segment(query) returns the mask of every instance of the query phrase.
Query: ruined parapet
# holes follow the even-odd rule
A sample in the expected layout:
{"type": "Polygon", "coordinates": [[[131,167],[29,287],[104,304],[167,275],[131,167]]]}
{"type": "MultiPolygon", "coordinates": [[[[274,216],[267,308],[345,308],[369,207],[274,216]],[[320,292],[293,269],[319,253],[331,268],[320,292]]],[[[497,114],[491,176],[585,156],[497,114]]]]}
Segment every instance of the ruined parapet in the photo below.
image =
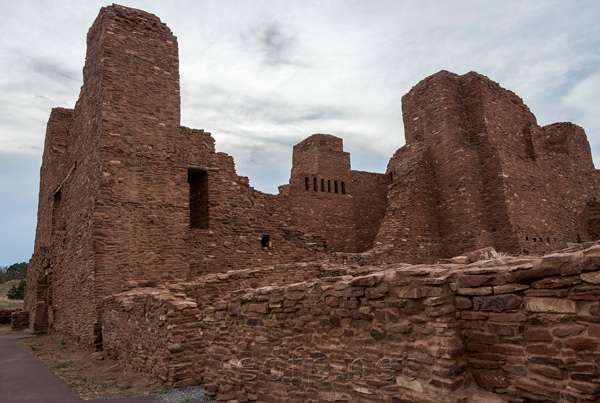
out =
{"type": "Polygon", "coordinates": [[[344,250],[353,251],[355,247],[355,225],[353,217],[353,202],[350,196],[351,192],[350,157],[349,153],[343,151],[342,139],[334,136],[323,134],[315,134],[295,145],[293,150],[292,167],[290,182],[290,192],[291,208],[296,224],[308,231],[323,235],[328,241],[329,250],[344,250]]]}
{"type": "Polygon", "coordinates": [[[378,244],[397,246],[396,254],[413,262],[431,259],[408,242],[407,234],[413,234],[412,238],[434,240],[434,244],[423,240],[416,242],[418,248],[434,247],[439,257],[450,257],[466,250],[489,246],[505,252],[538,254],[565,247],[570,243],[593,239],[587,228],[587,201],[598,194],[598,183],[593,166],[590,149],[583,130],[575,125],[562,123],[539,127],[535,117],[519,97],[486,77],[473,72],[460,76],[446,71],[442,71],[421,81],[404,96],[402,102],[407,145],[390,160],[387,173],[395,179],[388,197],[388,211],[377,239],[378,244]],[[423,196],[429,199],[429,209],[412,208],[423,196]],[[414,152],[424,155],[419,162],[414,161],[414,152]],[[409,177],[420,179],[406,183],[409,177]]]}
{"type": "Polygon", "coordinates": [[[350,153],[344,152],[342,139],[331,135],[323,134],[315,134],[295,145],[293,150],[292,169],[289,190],[292,218],[297,226],[326,237],[329,251],[361,252],[371,247],[385,210],[388,181],[384,175],[350,170],[350,153]]]}

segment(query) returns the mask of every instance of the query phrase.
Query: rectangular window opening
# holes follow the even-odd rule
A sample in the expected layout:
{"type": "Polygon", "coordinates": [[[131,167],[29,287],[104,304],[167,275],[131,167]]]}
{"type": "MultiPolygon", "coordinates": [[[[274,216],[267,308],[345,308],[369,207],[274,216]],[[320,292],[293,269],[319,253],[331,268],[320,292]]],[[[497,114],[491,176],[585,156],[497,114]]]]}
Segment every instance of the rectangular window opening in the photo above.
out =
{"type": "Polygon", "coordinates": [[[190,227],[198,229],[208,229],[209,219],[209,205],[208,182],[208,175],[206,171],[196,171],[188,170],[189,195],[190,219],[190,227]]]}
{"type": "Polygon", "coordinates": [[[267,248],[269,248],[271,245],[270,239],[270,235],[263,235],[261,241],[261,246],[267,248]]]}
{"type": "Polygon", "coordinates": [[[307,177],[305,177],[305,190],[309,190],[309,178],[307,177]]]}
{"type": "Polygon", "coordinates": [[[317,178],[313,178],[313,190],[316,191],[317,191],[317,178]]]}
{"type": "Polygon", "coordinates": [[[345,183],[346,182],[341,182],[341,190],[342,194],[346,194],[345,183]]]}
{"type": "Polygon", "coordinates": [[[327,183],[327,190],[330,194],[331,192],[331,180],[328,180],[327,183]]]}
{"type": "Polygon", "coordinates": [[[324,180],[325,179],[321,179],[321,192],[324,192],[325,191],[324,180]]]}
{"type": "Polygon", "coordinates": [[[338,191],[338,181],[334,181],[334,193],[336,193],[337,195],[338,191]]]}

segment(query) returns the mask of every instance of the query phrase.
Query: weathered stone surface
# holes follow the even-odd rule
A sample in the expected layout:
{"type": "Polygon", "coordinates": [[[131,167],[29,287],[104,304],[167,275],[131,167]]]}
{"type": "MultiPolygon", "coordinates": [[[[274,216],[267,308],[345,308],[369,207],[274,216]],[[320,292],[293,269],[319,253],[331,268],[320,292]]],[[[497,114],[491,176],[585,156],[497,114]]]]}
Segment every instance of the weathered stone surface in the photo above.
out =
{"type": "Polygon", "coordinates": [[[578,337],[579,338],[575,338],[569,339],[564,341],[564,346],[576,350],[595,350],[598,345],[598,343],[595,339],[578,337]]]}
{"type": "Polygon", "coordinates": [[[595,272],[591,272],[581,273],[580,276],[581,280],[588,283],[596,284],[600,284],[600,271],[593,271],[595,272]]]}
{"type": "Polygon", "coordinates": [[[535,281],[531,283],[533,288],[548,288],[552,289],[575,285],[581,283],[581,279],[577,276],[571,276],[569,277],[553,277],[535,281]]]}
{"type": "Polygon", "coordinates": [[[478,287],[476,288],[458,288],[457,293],[457,294],[462,295],[489,295],[493,293],[493,291],[492,287],[478,287]]]}
{"type": "Polygon", "coordinates": [[[472,370],[472,374],[476,381],[479,386],[485,389],[489,390],[493,390],[496,388],[501,388],[509,386],[508,380],[504,371],[498,370],[472,370]]]}
{"type": "Polygon", "coordinates": [[[567,313],[575,313],[577,310],[577,306],[575,302],[570,300],[559,299],[553,298],[526,298],[524,299],[526,309],[531,312],[544,312],[567,313]]]}
{"type": "Polygon", "coordinates": [[[493,286],[493,293],[495,294],[499,294],[512,293],[528,289],[530,287],[529,285],[517,284],[507,284],[503,285],[493,286]]]}
{"type": "Polygon", "coordinates": [[[11,329],[16,331],[24,329],[28,327],[30,318],[29,311],[23,310],[16,310],[11,313],[11,329]]]}
{"type": "Polygon", "coordinates": [[[533,342],[538,341],[552,341],[553,339],[552,335],[550,334],[549,330],[545,329],[529,329],[524,332],[524,340],[533,342]]]}
{"type": "Polygon", "coordinates": [[[511,294],[507,294],[503,295],[484,297],[475,297],[473,301],[475,310],[490,311],[499,312],[516,309],[520,306],[522,302],[522,298],[518,296],[511,294]]]}

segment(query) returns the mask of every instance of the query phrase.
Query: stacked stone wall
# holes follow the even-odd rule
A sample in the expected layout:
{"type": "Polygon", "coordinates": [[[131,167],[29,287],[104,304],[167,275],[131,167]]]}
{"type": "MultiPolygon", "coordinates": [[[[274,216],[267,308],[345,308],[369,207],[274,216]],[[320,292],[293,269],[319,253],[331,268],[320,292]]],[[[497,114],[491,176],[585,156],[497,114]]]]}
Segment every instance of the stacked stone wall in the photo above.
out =
{"type": "Polygon", "coordinates": [[[288,192],[290,196],[290,208],[293,224],[328,240],[328,251],[362,252],[372,247],[387,206],[388,176],[381,174],[350,170],[350,154],[343,151],[342,139],[327,134],[315,134],[294,146],[291,177],[288,192]]]}
{"type": "MultiPolygon", "coordinates": [[[[152,332],[124,332],[120,328],[157,322],[140,308],[152,300],[156,311],[173,313],[161,323],[172,332],[160,337],[178,348],[189,339],[196,343],[186,364],[166,365],[162,371],[181,374],[165,378],[177,385],[201,380],[217,401],[298,401],[466,402],[471,396],[514,402],[548,401],[591,402],[600,399],[598,343],[600,339],[600,245],[566,251],[539,258],[506,258],[490,250],[451,259],[455,263],[438,265],[392,265],[364,267],[330,264],[286,265],[210,275],[198,282],[170,285],[167,290],[139,290],[108,298],[105,321],[106,350],[143,370],[139,355],[122,356],[130,345],[142,345],[152,332]],[[174,301],[185,301],[179,314],[171,307],[174,301]],[[197,363],[202,363],[204,376],[192,377],[198,370],[197,363]],[[286,279],[280,276],[286,271],[297,275],[286,279]],[[121,337],[130,344],[114,343],[121,337]],[[296,282],[304,276],[312,280],[296,282]]],[[[151,345],[147,355],[161,357],[168,353],[165,342],[151,345]]]]}
{"type": "Polygon", "coordinates": [[[372,251],[367,252],[366,255],[383,255],[391,261],[396,260],[402,260],[410,262],[431,262],[446,254],[440,238],[439,219],[437,210],[438,200],[438,195],[436,191],[438,187],[434,174],[431,158],[426,148],[419,144],[404,146],[395,153],[388,166],[388,174],[391,181],[388,192],[386,213],[375,240],[375,246],[372,251]]]}
{"type": "Polygon", "coordinates": [[[18,309],[11,313],[11,329],[14,331],[22,330],[29,327],[29,311],[18,309]]]}
{"type": "Polygon", "coordinates": [[[597,381],[600,374],[598,343],[600,339],[600,245],[582,251],[552,254],[537,260],[515,261],[509,266],[493,268],[482,267],[464,270],[451,285],[455,294],[455,302],[470,372],[480,387],[508,397],[513,401],[568,402],[590,402],[600,400],[600,386],[597,381]]]}
{"type": "Polygon", "coordinates": [[[166,289],[151,289],[139,288],[128,293],[114,295],[104,300],[103,309],[103,340],[105,352],[134,370],[147,373],[167,384],[179,386],[201,384],[203,378],[205,366],[204,346],[206,342],[200,329],[202,314],[194,301],[179,293],[174,293],[166,289]]]}
{"type": "Polygon", "coordinates": [[[567,247],[571,243],[596,240],[598,231],[593,230],[594,210],[589,207],[600,191],[587,140],[583,129],[570,123],[557,123],[543,127],[538,126],[535,117],[519,97],[486,77],[473,72],[460,76],[444,70],[423,80],[404,96],[402,104],[405,127],[406,145],[391,158],[387,171],[393,180],[388,197],[388,209],[376,239],[376,245],[395,245],[394,257],[415,263],[451,257],[469,250],[489,246],[513,254],[541,254],[567,247]]]}
{"type": "Polygon", "coordinates": [[[41,176],[36,243],[27,280],[29,285],[25,305],[31,313],[31,326],[40,332],[53,331],[86,344],[101,344],[100,302],[103,297],[131,289],[140,280],[158,283],[190,279],[207,273],[282,262],[311,260],[324,254],[326,239],[293,225],[289,212],[289,197],[262,194],[248,186],[248,179],[236,175],[233,159],[224,153],[217,153],[211,133],[179,126],[180,112],[177,39],[156,16],[141,11],[114,5],[102,9],[88,34],[88,45],[82,90],[74,110],[58,108],[53,110],[48,123],[41,176]],[[190,174],[204,172],[208,181],[205,197],[206,225],[196,229],[191,221],[192,206],[190,174]]]}

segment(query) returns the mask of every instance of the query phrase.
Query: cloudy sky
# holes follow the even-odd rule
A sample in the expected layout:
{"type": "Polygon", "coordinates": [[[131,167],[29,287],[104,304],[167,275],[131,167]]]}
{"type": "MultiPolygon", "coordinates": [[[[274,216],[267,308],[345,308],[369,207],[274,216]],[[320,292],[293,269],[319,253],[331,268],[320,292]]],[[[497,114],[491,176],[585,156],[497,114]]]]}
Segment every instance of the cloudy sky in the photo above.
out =
{"type": "MultiPolygon", "coordinates": [[[[249,177],[253,187],[273,194],[290,177],[292,145],[313,133],[329,133],[343,138],[354,169],[383,172],[392,153],[404,143],[400,98],[422,79],[442,69],[461,74],[473,70],[487,76],[521,96],[542,125],[569,120],[586,128],[598,168],[600,163],[600,0],[477,1],[325,0],[179,0],[175,1],[129,0],[125,5],[157,14],[179,39],[182,98],[182,125],[211,131],[219,149],[234,156],[239,174],[249,177]]],[[[32,254],[36,223],[38,182],[46,123],[51,107],[74,107],[82,81],[86,33],[104,2],[92,0],[24,1],[0,0],[0,266],[28,260],[32,254]]]]}

